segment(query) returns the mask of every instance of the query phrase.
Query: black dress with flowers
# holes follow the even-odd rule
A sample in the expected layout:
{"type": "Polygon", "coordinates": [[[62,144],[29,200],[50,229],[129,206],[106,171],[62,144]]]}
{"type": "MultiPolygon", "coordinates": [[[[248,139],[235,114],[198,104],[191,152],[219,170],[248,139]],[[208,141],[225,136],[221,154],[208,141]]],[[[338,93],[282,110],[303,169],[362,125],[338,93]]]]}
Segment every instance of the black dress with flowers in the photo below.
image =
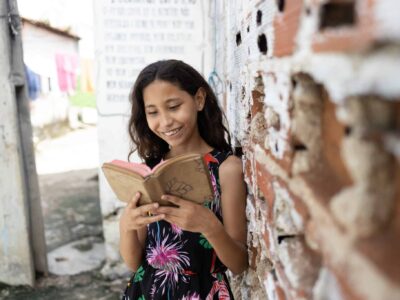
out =
{"type": "MultiPolygon", "coordinates": [[[[211,245],[202,234],[186,231],[165,221],[159,221],[148,225],[145,253],[143,262],[128,282],[122,300],[166,299],[189,300],[234,299],[225,274],[227,269],[219,259],[211,245]]],[[[219,151],[214,149],[204,156],[209,168],[211,180],[214,191],[214,200],[205,204],[222,222],[222,215],[220,199],[219,166],[233,152],[227,151],[219,151]]]]}

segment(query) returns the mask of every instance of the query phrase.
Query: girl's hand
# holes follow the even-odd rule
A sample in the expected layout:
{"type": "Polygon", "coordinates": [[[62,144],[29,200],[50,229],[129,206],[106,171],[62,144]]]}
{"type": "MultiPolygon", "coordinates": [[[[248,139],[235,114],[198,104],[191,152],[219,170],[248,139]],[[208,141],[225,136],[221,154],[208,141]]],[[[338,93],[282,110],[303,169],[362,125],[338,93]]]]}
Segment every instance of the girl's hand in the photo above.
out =
{"type": "Polygon", "coordinates": [[[121,216],[120,223],[121,229],[125,232],[139,229],[153,222],[161,220],[164,216],[161,214],[156,214],[156,211],[159,206],[158,203],[147,204],[139,207],[136,207],[141,195],[138,191],[132,200],[128,204],[125,208],[121,216]]]}
{"type": "Polygon", "coordinates": [[[161,199],[169,201],[177,207],[169,206],[164,206],[160,207],[156,210],[158,214],[162,214],[166,217],[163,218],[170,223],[178,226],[184,230],[194,232],[199,232],[204,235],[208,235],[219,228],[221,223],[219,221],[212,211],[206,207],[180,198],[175,196],[169,195],[163,195],[161,199]]]}

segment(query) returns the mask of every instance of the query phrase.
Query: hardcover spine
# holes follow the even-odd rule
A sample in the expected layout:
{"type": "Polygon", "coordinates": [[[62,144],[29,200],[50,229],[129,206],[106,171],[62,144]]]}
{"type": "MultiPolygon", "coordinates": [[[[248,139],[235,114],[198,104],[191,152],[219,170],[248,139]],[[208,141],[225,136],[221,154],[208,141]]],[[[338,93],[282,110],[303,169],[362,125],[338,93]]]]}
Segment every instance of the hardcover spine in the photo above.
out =
{"type": "Polygon", "coordinates": [[[159,182],[156,177],[149,177],[145,179],[144,185],[149,196],[151,200],[151,202],[161,202],[161,196],[163,195],[163,191],[159,182]]]}

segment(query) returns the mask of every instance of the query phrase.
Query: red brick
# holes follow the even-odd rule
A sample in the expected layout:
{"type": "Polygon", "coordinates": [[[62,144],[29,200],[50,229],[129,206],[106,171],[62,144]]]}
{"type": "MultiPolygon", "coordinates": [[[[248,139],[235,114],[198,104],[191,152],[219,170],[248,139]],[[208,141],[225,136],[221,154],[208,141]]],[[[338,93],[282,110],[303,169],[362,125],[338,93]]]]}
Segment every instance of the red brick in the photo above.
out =
{"type": "Polygon", "coordinates": [[[352,184],[352,180],[340,155],[342,139],[345,134],[345,126],[338,121],[336,117],[336,109],[327,92],[323,89],[323,105],[321,134],[322,138],[322,149],[325,165],[331,170],[332,178],[329,184],[337,186],[337,190],[341,189],[352,184]]]}
{"type": "Polygon", "coordinates": [[[279,12],[275,15],[273,25],[274,23],[274,56],[280,57],[292,54],[295,48],[295,42],[297,33],[299,26],[300,17],[302,13],[303,5],[303,0],[285,0],[285,6],[283,12],[279,12]]]}
{"type": "MultiPolygon", "coordinates": [[[[312,47],[315,52],[334,52],[357,51],[361,51],[371,47],[374,42],[374,36],[375,20],[373,14],[375,0],[356,0],[356,24],[351,27],[347,27],[327,29],[317,32],[314,36],[312,42],[312,47]]],[[[339,0],[332,0],[328,3],[342,3],[347,1],[339,0]]]]}
{"type": "Polygon", "coordinates": [[[265,243],[267,249],[271,249],[271,245],[270,236],[268,231],[270,230],[268,229],[266,229],[266,230],[262,236],[265,243]]]}
{"type": "MultiPolygon", "coordinates": [[[[315,132],[316,135],[320,135],[321,144],[318,156],[318,161],[313,161],[311,169],[307,172],[301,175],[307,182],[321,201],[326,204],[330,201],[331,197],[337,193],[343,188],[352,184],[352,180],[341,157],[340,150],[343,136],[345,136],[345,126],[338,121],[336,117],[335,105],[334,105],[325,89],[321,85],[320,89],[322,106],[320,120],[320,132],[315,132]]],[[[294,146],[296,142],[291,135],[291,144],[294,146]]],[[[310,149],[305,150],[310,152],[310,149]]]]}
{"type": "MultiPolygon", "coordinates": [[[[257,184],[262,193],[263,193],[264,197],[268,204],[268,208],[272,208],[274,203],[275,195],[272,185],[273,180],[273,176],[267,171],[266,167],[258,162],[256,162],[256,169],[255,167],[256,172],[257,184]]],[[[268,209],[267,212],[267,220],[272,220],[272,209],[268,209]]]]}

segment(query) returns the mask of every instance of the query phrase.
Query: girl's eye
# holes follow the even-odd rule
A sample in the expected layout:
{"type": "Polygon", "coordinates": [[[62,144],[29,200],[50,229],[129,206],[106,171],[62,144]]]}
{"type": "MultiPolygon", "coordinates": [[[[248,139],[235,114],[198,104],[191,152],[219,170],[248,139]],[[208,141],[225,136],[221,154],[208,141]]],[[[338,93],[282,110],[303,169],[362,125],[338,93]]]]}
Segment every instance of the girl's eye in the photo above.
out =
{"type": "Polygon", "coordinates": [[[169,109],[171,110],[175,110],[179,108],[180,104],[178,105],[170,106],[169,109]]]}
{"type": "Polygon", "coordinates": [[[147,114],[150,115],[154,115],[158,113],[155,111],[148,111],[147,114]]]}

